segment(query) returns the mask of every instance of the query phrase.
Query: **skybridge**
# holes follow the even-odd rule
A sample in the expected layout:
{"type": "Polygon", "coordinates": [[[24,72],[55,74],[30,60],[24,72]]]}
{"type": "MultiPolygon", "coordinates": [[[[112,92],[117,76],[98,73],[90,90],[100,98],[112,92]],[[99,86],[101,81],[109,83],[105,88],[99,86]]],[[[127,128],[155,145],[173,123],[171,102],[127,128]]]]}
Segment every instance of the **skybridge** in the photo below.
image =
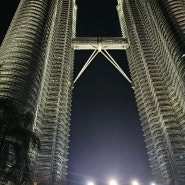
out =
{"type": "Polygon", "coordinates": [[[78,37],[72,39],[72,46],[74,49],[75,50],[93,50],[93,51],[89,58],[86,62],[77,76],[74,81],[74,84],[97,55],[99,53],[103,54],[112,65],[127,79],[130,84],[132,82],[110,54],[108,51],[109,50],[125,50],[129,47],[128,40],[124,38],[120,37],[78,37]]]}
{"type": "Polygon", "coordinates": [[[78,38],[73,38],[72,43],[73,46],[75,50],[93,50],[97,48],[101,49],[110,50],[124,50],[128,48],[128,43],[127,39],[120,37],[86,37],[76,37],[78,38]]]}

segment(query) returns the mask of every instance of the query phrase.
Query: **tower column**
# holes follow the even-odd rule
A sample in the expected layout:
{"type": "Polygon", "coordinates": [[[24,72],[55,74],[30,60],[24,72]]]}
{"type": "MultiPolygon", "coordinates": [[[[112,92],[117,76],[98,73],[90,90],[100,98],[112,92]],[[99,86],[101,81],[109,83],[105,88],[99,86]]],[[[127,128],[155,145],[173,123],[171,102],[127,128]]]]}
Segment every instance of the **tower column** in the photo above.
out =
{"type": "Polygon", "coordinates": [[[51,2],[50,0],[21,0],[12,22],[1,46],[0,55],[0,97],[5,98],[13,99],[16,103],[22,107],[25,107],[31,110],[33,114],[35,111],[42,78],[42,74],[45,56],[44,51],[47,33],[45,32],[45,28],[49,6],[51,2]]]}

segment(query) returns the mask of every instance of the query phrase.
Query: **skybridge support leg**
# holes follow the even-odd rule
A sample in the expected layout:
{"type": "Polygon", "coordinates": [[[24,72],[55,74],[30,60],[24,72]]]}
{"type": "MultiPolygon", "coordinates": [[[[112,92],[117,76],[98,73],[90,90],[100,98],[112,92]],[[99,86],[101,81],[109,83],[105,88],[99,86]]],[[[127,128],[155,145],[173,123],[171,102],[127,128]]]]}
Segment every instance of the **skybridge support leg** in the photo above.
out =
{"type": "Polygon", "coordinates": [[[131,83],[131,81],[126,74],[117,63],[113,58],[108,52],[108,51],[104,49],[102,50],[101,51],[101,52],[110,62],[125,78],[125,80],[126,78],[128,82],[131,83]]]}
{"type": "Polygon", "coordinates": [[[75,83],[82,74],[86,69],[88,66],[92,61],[98,53],[98,51],[96,48],[89,58],[85,64],[82,68],[80,72],[78,74],[73,83],[75,83]]]}

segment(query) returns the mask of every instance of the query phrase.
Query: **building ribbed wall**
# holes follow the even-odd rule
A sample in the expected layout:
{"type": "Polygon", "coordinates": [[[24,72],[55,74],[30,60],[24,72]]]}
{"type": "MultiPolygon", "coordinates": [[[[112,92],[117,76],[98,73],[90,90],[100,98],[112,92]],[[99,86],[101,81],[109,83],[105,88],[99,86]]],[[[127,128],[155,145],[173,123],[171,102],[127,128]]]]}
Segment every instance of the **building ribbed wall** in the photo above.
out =
{"type": "MultiPolygon", "coordinates": [[[[185,183],[185,146],[184,133],[185,111],[184,107],[185,99],[185,87],[183,75],[184,72],[182,70],[185,66],[183,55],[182,42],[182,36],[177,33],[178,24],[177,22],[176,26],[171,24],[174,20],[178,20],[179,17],[173,16],[173,20],[167,15],[169,11],[161,5],[161,2],[157,3],[155,1],[151,1],[148,7],[150,13],[151,23],[154,23],[155,27],[148,33],[154,33],[151,35],[151,39],[153,35],[153,42],[152,40],[156,60],[161,71],[168,95],[168,99],[170,106],[172,110],[172,114],[175,118],[173,124],[168,122],[169,116],[167,116],[166,127],[168,139],[167,145],[170,147],[169,152],[171,156],[171,160],[172,164],[174,180],[175,180],[177,184],[181,184],[185,183]],[[159,49],[154,44],[154,37],[158,41],[159,49]],[[158,13],[156,16],[156,10],[158,13]]],[[[164,5],[168,5],[168,7],[171,7],[171,1],[165,1],[164,5]]],[[[179,11],[179,16],[185,18],[185,14],[179,11]]],[[[178,8],[181,1],[174,1],[178,8]]],[[[164,116],[169,114],[164,111],[164,116]]]]}
{"type": "Polygon", "coordinates": [[[75,7],[76,8],[74,1],[62,0],[57,0],[53,5],[52,11],[54,11],[52,16],[56,15],[56,17],[51,17],[51,20],[55,21],[54,32],[54,47],[51,53],[51,65],[49,65],[46,71],[45,80],[43,87],[43,90],[41,94],[40,105],[38,106],[37,119],[37,123],[36,127],[41,133],[42,152],[38,155],[36,167],[35,172],[35,182],[45,182],[45,184],[54,184],[58,183],[60,184],[65,183],[67,172],[67,163],[69,135],[70,116],[71,98],[73,70],[73,58],[74,52],[71,46],[72,35],[74,35],[75,29],[73,29],[75,22],[74,24],[75,17],[72,16],[74,12],[76,17],[75,7]]]}
{"type": "Polygon", "coordinates": [[[68,150],[70,117],[71,101],[74,51],[71,46],[72,36],[75,36],[77,7],[74,0],[22,0],[18,8],[8,31],[1,47],[0,54],[0,98],[10,98],[17,102],[23,108],[30,109],[35,116],[35,122],[34,129],[40,136],[42,149],[39,155],[35,151],[31,151],[33,161],[35,168],[35,182],[44,182],[47,184],[65,183],[67,171],[67,158],[68,150]]]}
{"type": "Polygon", "coordinates": [[[47,41],[45,39],[45,26],[47,19],[47,14],[50,3],[49,0],[44,1],[40,0],[22,0],[20,3],[10,27],[1,46],[0,51],[0,91],[0,97],[14,99],[21,107],[25,107],[30,109],[34,114],[35,110],[41,83],[45,54],[45,46],[47,41]]]}
{"type": "Polygon", "coordinates": [[[128,37],[127,34],[127,30],[125,21],[125,17],[123,9],[124,9],[124,5],[122,1],[123,0],[117,0],[118,4],[116,8],[117,8],[119,20],[122,34],[123,38],[127,38],[128,37]]]}
{"type": "Polygon", "coordinates": [[[127,50],[127,55],[132,78],[132,81],[143,129],[147,149],[153,175],[156,181],[159,183],[167,185],[172,181],[177,185],[185,184],[185,155],[184,120],[185,111],[184,108],[185,95],[184,74],[184,68],[185,66],[183,54],[184,22],[185,14],[184,2],[180,0],[174,1],[157,1],[153,0],[143,1],[129,0],[121,1],[124,12],[127,28],[127,32],[130,46],[127,50]]]}
{"type": "MultiPolygon", "coordinates": [[[[0,50],[0,98],[10,98],[14,100],[21,106],[30,109],[32,113],[36,113],[34,129],[40,135],[42,147],[42,152],[37,156],[33,150],[32,153],[35,160],[35,181],[50,184],[61,184],[66,181],[67,160],[69,136],[70,115],[73,67],[74,52],[71,46],[71,39],[75,36],[77,7],[74,0],[22,0],[17,10],[0,50]]],[[[119,15],[122,32],[124,38],[128,36],[129,44],[127,51],[127,55],[132,78],[132,83],[136,98],[150,163],[155,180],[160,184],[167,185],[174,181],[175,185],[185,185],[185,49],[185,2],[182,0],[162,0],[158,1],[154,0],[118,0],[118,4],[117,8],[119,15]]]]}

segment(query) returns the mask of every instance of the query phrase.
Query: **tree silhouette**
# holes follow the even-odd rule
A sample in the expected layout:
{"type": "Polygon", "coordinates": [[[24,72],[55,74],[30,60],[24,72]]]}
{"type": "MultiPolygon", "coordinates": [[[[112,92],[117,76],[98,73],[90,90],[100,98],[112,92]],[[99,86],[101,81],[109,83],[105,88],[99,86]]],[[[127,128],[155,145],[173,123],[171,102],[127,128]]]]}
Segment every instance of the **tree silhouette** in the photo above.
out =
{"type": "Polygon", "coordinates": [[[30,149],[40,150],[40,141],[37,135],[33,131],[33,126],[34,122],[33,115],[27,110],[23,110],[15,104],[12,100],[6,99],[0,99],[0,173],[1,181],[11,181],[14,185],[33,184],[32,179],[33,172],[32,169],[32,164],[30,158],[30,149]]]}

